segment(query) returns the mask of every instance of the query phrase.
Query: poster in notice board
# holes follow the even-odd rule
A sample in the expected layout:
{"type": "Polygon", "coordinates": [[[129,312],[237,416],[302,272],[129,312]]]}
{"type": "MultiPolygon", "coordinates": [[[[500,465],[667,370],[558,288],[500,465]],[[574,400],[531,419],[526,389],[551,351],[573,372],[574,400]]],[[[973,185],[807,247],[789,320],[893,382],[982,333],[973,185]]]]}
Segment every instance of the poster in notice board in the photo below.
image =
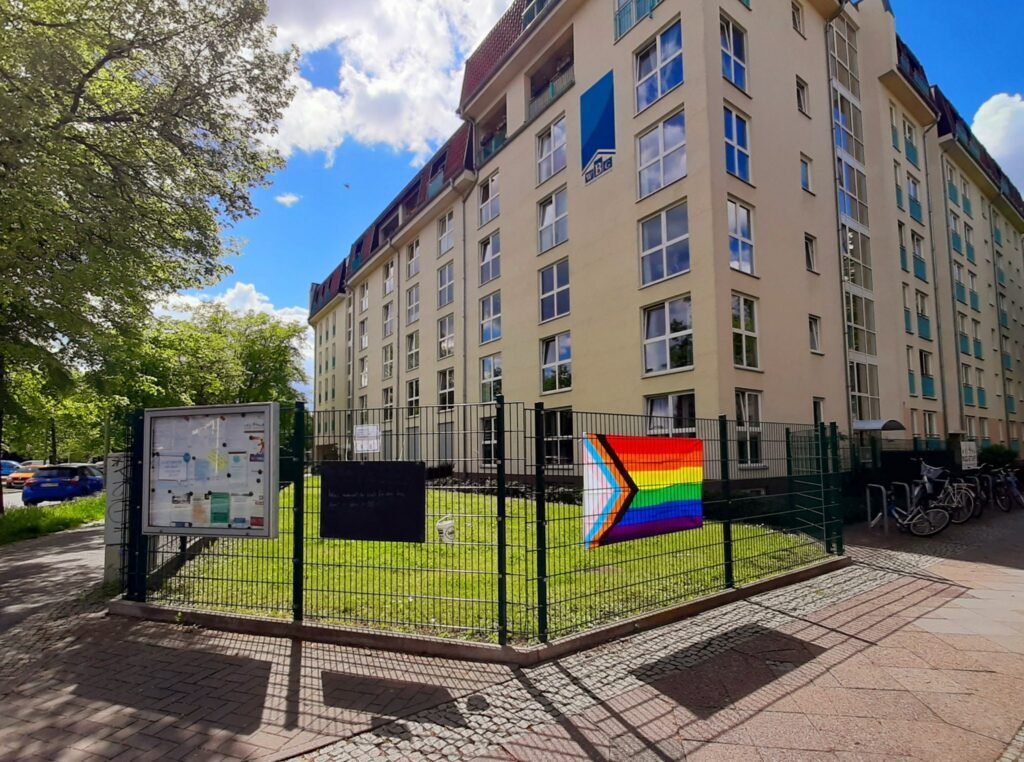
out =
{"type": "Polygon", "coordinates": [[[333,461],[321,463],[320,537],[330,539],[338,539],[424,543],[426,538],[426,464],[415,462],[355,462],[333,461]]]}

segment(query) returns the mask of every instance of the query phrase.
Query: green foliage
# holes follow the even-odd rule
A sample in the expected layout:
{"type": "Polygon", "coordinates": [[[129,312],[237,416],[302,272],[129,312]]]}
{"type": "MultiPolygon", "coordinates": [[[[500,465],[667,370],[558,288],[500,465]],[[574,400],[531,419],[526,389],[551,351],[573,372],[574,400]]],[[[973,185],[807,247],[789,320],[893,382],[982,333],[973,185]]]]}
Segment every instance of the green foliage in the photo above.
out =
{"type": "Polygon", "coordinates": [[[993,444],[981,449],[978,454],[979,464],[986,465],[990,465],[997,468],[1014,464],[1018,459],[1018,454],[1008,447],[1001,444],[993,444]]]}
{"type": "Polygon", "coordinates": [[[80,499],[54,506],[17,508],[0,515],[0,545],[49,534],[102,520],[105,514],[105,498],[101,495],[80,499]]]}

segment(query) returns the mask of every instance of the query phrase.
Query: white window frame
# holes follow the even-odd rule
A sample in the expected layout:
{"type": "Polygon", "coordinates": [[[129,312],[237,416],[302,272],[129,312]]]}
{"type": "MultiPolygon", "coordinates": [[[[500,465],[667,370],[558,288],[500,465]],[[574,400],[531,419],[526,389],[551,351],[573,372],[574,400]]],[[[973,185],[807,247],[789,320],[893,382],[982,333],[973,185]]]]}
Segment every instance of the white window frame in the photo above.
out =
{"type": "Polygon", "coordinates": [[[487,295],[480,299],[480,344],[486,344],[498,340],[502,337],[501,320],[501,294],[500,290],[487,295]]]}
{"type": "Polygon", "coordinates": [[[537,168],[538,184],[543,183],[564,169],[567,165],[566,118],[562,115],[554,121],[543,131],[537,137],[537,168]]]}
{"type": "Polygon", "coordinates": [[[791,19],[794,30],[803,36],[805,35],[804,28],[804,16],[803,7],[795,1],[791,3],[791,19]]]}
{"type": "Polygon", "coordinates": [[[571,408],[557,408],[544,411],[544,452],[545,464],[549,467],[561,467],[572,466],[574,459],[573,430],[573,416],[571,408]],[[551,455],[552,443],[556,454],[551,455]],[[568,448],[563,447],[568,442],[568,448]],[[567,422],[568,426],[563,425],[567,422]]]}
{"type": "Polygon", "coordinates": [[[383,264],[382,276],[383,274],[383,294],[385,297],[391,294],[395,288],[395,274],[396,264],[394,258],[383,264]]]}
{"type": "Polygon", "coordinates": [[[406,335],[405,349],[406,351],[406,367],[407,371],[412,371],[418,369],[420,364],[420,334],[419,330],[415,330],[406,335]]]}
{"type": "Polygon", "coordinates": [[[642,362],[642,376],[652,376],[673,372],[691,370],[694,366],[693,329],[693,315],[691,295],[686,294],[647,306],[642,309],[642,339],[643,343],[642,362]],[[689,346],[689,362],[674,366],[672,348],[677,341],[689,346]],[[687,322],[677,330],[671,321],[671,314],[674,306],[682,305],[683,312],[687,322]],[[662,314],[663,333],[650,334],[652,315],[659,310],[662,314]],[[664,359],[664,367],[651,368],[654,363],[649,362],[649,351],[655,358],[660,354],[664,359]]]}
{"type": "Polygon", "coordinates": [[[360,285],[360,313],[364,312],[368,310],[369,302],[369,284],[365,282],[360,285]]]}
{"type": "Polygon", "coordinates": [[[720,14],[720,39],[722,59],[722,76],[743,92],[748,92],[748,81],[747,74],[749,66],[749,53],[748,36],[745,29],[725,14],[720,14]],[[738,57],[735,51],[737,34],[742,38],[743,58],[738,57]],[[742,78],[742,83],[737,80],[742,78]]]}
{"type": "Polygon", "coordinates": [[[647,436],[678,436],[696,438],[697,431],[696,418],[695,393],[691,391],[682,391],[665,394],[647,396],[644,400],[644,413],[646,421],[647,436]],[[691,418],[684,413],[677,416],[677,407],[684,398],[689,398],[689,407],[693,414],[691,418]],[[658,414],[657,407],[664,402],[665,414],[658,414]]]}
{"type": "Polygon", "coordinates": [[[805,267],[808,272],[818,273],[817,264],[817,241],[816,237],[808,233],[804,233],[804,245],[805,267]]]}
{"type": "Polygon", "coordinates": [[[364,350],[368,349],[369,342],[368,335],[368,318],[363,318],[359,323],[359,330],[360,350],[364,350]]]}
{"type": "Polygon", "coordinates": [[[389,423],[393,421],[394,417],[394,388],[390,386],[382,388],[382,423],[389,423]]]}
{"type": "Polygon", "coordinates": [[[382,334],[384,338],[390,336],[394,333],[395,327],[395,315],[394,302],[392,301],[382,305],[382,334]]]}
{"type": "Polygon", "coordinates": [[[731,296],[731,328],[733,339],[733,353],[734,367],[756,370],[760,368],[759,336],[758,327],[758,300],[748,295],[734,292],[731,296]],[[740,353],[737,357],[736,337],[740,338],[740,353]],[[747,327],[748,318],[752,325],[752,329],[747,327]],[[752,342],[753,358],[749,357],[752,342]]]}
{"type": "Polygon", "coordinates": [[[438,405],[441,410],[449,410],[453,408],[455,403],[455,368],[447,368],[438,371],[438,405]]]}
{"type": "Polygon", "coordinates": [[[568,257],[541,269],[538,273],[539,305],[539,322],[543,323],[554,320],[569,314],[571,310],[570,275],[568,257]],[[568,300],[565,311],[560,312],[558,305],[558,295],[565,291],[568,300]],[[552,289],[547,292],[544,288],[544,274],[549,271],[552,275],[552,289]],[[544,317],[544,305],[546,300],[550,300],[552,305],[552,314],[548,317],[544,317]],[[561,268],[565,275],[565,283],[560,283],[559,278],[559,272],[561,268]]]}
{"type": "Polygon", "coordinates": [[[407,315],[407,324],[411,324],[417,322],[420,316],[420,287],[418,283],[407,289],[406,295],[407,315]]]}
{"type": "Polygon", "coordinates": [[[646,45],[634,54],[634,103],[636,114],[644,111],[674,89],[680,86],[685,80],[685,63],[683,59],[683,37],[680,18],[664,28],[646,45]],[[662,71],[668,71],[677,58],[680,62],[680,77],[678,82],[667,89],[662,90],[662,71]],[[663,37],[678,26],[680,43],[678,50],[665,57],[663,51],[663,37]],[[652,100],[642,105],[640,101],[641,88],[653,79],[656,84],[656,93],[652,100]],[[641,77],[641,57],[649,52],[654,48],[653,69],[641,77]]]}
{"type": "Polygon", "coordinates": [[[754,211],[751,206],[735,198],[728,198],[727,203],[727,213],[729,229],[729,239],[730,267],[736,271],[752,274],[756,273],[755,240],[753,226],[754,211]],[[745,235],[740,221],[745,215],[747,223],[747,235],[745,235]],[[733,250],[733,241],[735,241],[738,252],[738,258],[734,259],[733,250]],[[749,252],[748,256],[744,256],[744,251],[749,252]]]}
{"type": "Polygon", "coordinates": [[[813,314],[808,316],[809,339],[810,345],[810,351],[817,354],[823,354],[822,346],[821,327],[821,317],[813,314]]]}
{"type": "Polygon", "coordinates": [[[725,105],[723,109],[724,119],[725,163],[727,173],[746,182],[750,182],[752,163],[750,144],[751,140],[750,118],[731,106],[725,105]],[[734,171],[729,169],[729,163],[730,155],[733,159],[734,171]],[[742,171],[742,159],[746,159],[746,173],[742,171]],[[741,143],[740,132],[741,126],[745,138],[741,143]]]}
{"type": "Polygon", "coordinates": [[[480,400],[483,404],[494,402],[501,391],[501,386],[503,378],[501,352],[481,357],[480,364],[480,384],[481,394],[480,400]]]}
{"type": "Polygon", "coordinates": [[[802,154],[800,157],[801,179],[801,186],[803,191],[814,194],[813,169],[813,160],[802,154]]]}
{"type": "Polygon", "coordinates": [[[637,164],[638,168],[637,177],[639,198],[645,198],[686,177],[688,172],[686,120],[684,111],[680,110],[668,116],[650,129],[639,135],[636,140],[637,164]],[[681,119],[682,141],[667,148],[665,141],[665,125],[676,119],[681,119]],[[681,171],[678,177],[666,179],[665,172],[666,159],[672,157],[681,152],[681,171]],[[656,136],[656,152],[645,159],[643,151],[644,141],[652,135],[656,136]],[[648,191],[644,191],[644,173],[657,169],[658,181],[648,191]]]}
{"type": "Polygon", "coordinates": [[[406,254],[407,258],[406,262],[407,276],[410,279],[419,274],[420,270],[420,243],[418,239],[408,246],[406,254]]]}
{"type": "Polygon", "coordinates": [[[798,111],[806,116],[810,116],[810,96],[808,83],[798,76],[796,79],[796,90],[798,111]]]}
{"type": "Polygon", "coordinates": [[[543,253],[563,243],[568,240],[568,213],[567,188],[563,187],[540,201],[538,205],[538,252],[543,253]],[[546,221],[546,211],[550,207],[552,215],[550,221],[546,221]],[[545,247],[545,231],[550,234],[550,242],[545,247]],[[560,200],[563,205],[563,210],[561,214],[557,213],[560,200]],[[563,237],[559,239],[560,230],[563,237]]]}
{"type": "Polygon", "coordinates": [[[690,235],[688,211],[688,201],[685,199],[639,222],[640,248],[640,279],[643,287],[689,272],[691,268],[690,247],[690,235]],[[684,247],[686,264],[684,268],[669,273],[669,265],[668,250],[674,247],[684,247]],[[669,214],[681,209],[685,232],[673,238],[669,239],[668,220],[669,214]],[[659,238],[657,243],[645,248],[645,227],[657,222],[659,238]],[[647,262],[656,259],[660,264],[661,277],[647,277],[648,270],[654,270],[645,266],[647,262]]]}
{"type": "Polygon", "coordinates": [[[479,211],[481,227],[499,216],[500,208],[499,172],[495,172],[482,183],[479,185],[480,202],[479,211]]]}
{"type": "Polygon", "coordinates": [[[454,262],[448,262],[440,267],[437,272],[438,276],[437,305],[439,309],[451,304],[454,300],[455,281],[454,274],[454,262]]]}
{"type": "Polygon", "coordinates": [[[440,361],[454,356],[455,352],[455,322],[454,313],[450,313],[438,319],[437,324],[437,356],[440,361]]]}
{"type": "Polygon", "coordinates": [[[438,231],[438,256],[442,256],[454,247],[454,210],[450,210],[439,219],[437,223],[438,231]]]}
{"type": "Polygon", "coordinates": [[[420,383],[418,378],[406,381],[406,411],[407,417],[415,417],[419,415],[420,411],[420,383]]]}
{"type": "Polygon", "coordinates": [[[388,343],[382,347],[382,379],[390,379],[394,374],[394,343],[388,343]]]}
{"type": "Polygon", "coordinates": [[[736,410],[737,458],[740,468],[764,467],[764,460],[763,443],[761,438],[763,415],[763,397],[761,391],[736,388],[735,392],[736,410]],[[756,453],[754,446],[756,442],[756,453]]]}
{"type": "Polygon", "coordinates": [[[359,388],[367,388],[369,379],[368,358],[364,356],[359,358],[359,388]]]}
{"type": "Polygon", "coordinates": [[[501,273],[500,268],[501,240],[500,231],[496,231],[479,243],[480,260],[479,271],[479,282],[481,286],[499,277],[501,273]]]}
{"type": "Polygon", "coordinates": [[[572,357],[571,334],[568,330],[541,340],[541,394],[549,394],[567,391],[572,388],[572,357]],[[544,389],[544,379],[546,371],[553,371],[554,388],[544,389]],[[564,366],[568,370],[569,382],[566,386],[560,386],[561,376],[560,372],[564,366]],[[554,348],[554,356],[551,362],[546,362],[546,350],[549,345],[554,348]],[[560,359],[561,349],[568,346],[569,355],[568,359],[560,359]]]}

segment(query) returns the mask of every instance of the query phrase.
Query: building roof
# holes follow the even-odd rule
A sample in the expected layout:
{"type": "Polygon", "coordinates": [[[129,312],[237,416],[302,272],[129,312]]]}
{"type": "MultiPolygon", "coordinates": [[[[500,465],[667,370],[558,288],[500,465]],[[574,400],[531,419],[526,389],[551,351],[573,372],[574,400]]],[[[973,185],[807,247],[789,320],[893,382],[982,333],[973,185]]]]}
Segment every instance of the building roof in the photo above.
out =
{"type": "Polygon", "coordinates": [[[336,296],[344,292],[346,280],[347,260],[343,260],[323,282],[310,284],[309,311],[310,320],[315,315],[336,296]]]}

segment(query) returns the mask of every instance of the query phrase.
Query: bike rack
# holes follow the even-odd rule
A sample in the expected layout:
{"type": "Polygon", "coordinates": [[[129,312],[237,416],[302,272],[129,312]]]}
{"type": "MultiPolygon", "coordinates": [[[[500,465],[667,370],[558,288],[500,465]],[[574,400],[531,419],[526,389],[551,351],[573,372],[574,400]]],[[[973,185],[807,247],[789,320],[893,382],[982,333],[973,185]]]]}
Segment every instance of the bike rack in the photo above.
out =
{"type": "Polygon", "coordinates": [[[874,528],[878,525],[880,520],[883,525],[883,530],[886,535],[888,534],[888,493],[884,485],[878,484],[868,484],[866,488],[866,497],[867,515],[869,527],[874,528]],[[873,490],[880,491],[882,498],[881,510],[877,516],[872,517],[872,502],[871,498],[873,490]]]}
{"type": "Polygon", "coordinates": [[[906,509],[909,513],[912,503],[912,486],[916,486],[918,484],[924,484],[923,480],[915,480],[912,485],[902,482],[893,482],[891,487],[900,489],[904,492],[906,509]]]}

